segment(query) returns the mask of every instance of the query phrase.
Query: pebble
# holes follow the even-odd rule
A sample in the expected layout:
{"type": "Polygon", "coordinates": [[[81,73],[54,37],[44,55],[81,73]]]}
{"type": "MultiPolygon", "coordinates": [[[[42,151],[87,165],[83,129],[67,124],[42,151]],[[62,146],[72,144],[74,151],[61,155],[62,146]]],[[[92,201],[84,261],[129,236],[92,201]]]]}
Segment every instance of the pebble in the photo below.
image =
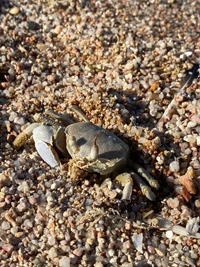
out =
{"type": "Polygon", "coordinates": [[[11,111],[9,115],[9,121],[11,122],[15,120],[17,116],[17,113],[13,111],[11,111]]]}
{"type": "Polygon", "coordinates": [[[195,204],[196,208],[200,208],[200,199],[196,199],[198,200],[195,200],[195,204]]]}
{"type": "Polygon", "coordinates": [[[185,136],[184,135],[183,140],[191,144],[193,143],[197,143],[196,142],[197,135],[196,134],[192,135],[191,136],[190,134],[185,136]]]}
{"type": "Polygon", "coordinates": [[[10,253],[14,250],[14,246],[10,244],[6,244],[2,246],[2,249],[8,253],[8,254],[12,254],[10,253]]]}
{"type": "Polygon", "coordinates": [[[9,222],[3,221],[1,225],[2,229],[5,230],[9,230],[10,228],[11,227],[9,222]]]}
{"type": "Polygon", "coordinates": [[[54,30],[54,31],[56,34],[60,34],[63,28],[61,25],[57,25],[54,30]]]}
{"type": "Polygon", "coordinates": [[[51,247],[48,252],[49,257],[52,259],[56,258],[58,256],[58,252],[56,248],[52,247],[51,247]]]}
{"type": "Polygon", "coordinates": [[[40,26],[37,22],[33,21],[28,21],[28,26],[29,30],[36,31],[40,29],[40,26]]]}
{"type": "Polygon", "coordinates": [[[180,203],[179,199],[176,197],[175,198],[171,198],[167,199],[167,205],[173,209],[178,208],[178,207],[180,203]]]}
{"type": "Polygon", "coordinates": [[[94,267],[103,267],[104,266],[103,263],[99,262],[96,262],[94,265],[94,267]]]}
{"type": "Polygon", "coordinates": [[[70,258],[66,256],[62,256],[59,260],[59,267],[70,267],[70,258]]]}
{"type": "Polygon", "coordinates": [[[197,146],[200,146],[200,137],[199,134],[196,138],[197,146]]]}
{"type": "Polygon", "coordinates": [[[170,229],[169,231],[166,231],[166,236],[169,240],[170,239],[173,237],[173,233],[170,229]]]}
{"type": "Polygon", "coordinates": [[[36,47],[39,49],[37,50],[44,51],[48,49],[48,46],[46,44],[42,43],[37,43],[36,47]]]}
{"type": "Polygon", "coordinates": [[[12,15],[17,15],[18,14],[20,10],[19,7],[15,6],[13,7],[9,10],[9,13],[12,15]]]}
{"type": "Polygon", "coordinates": [[[169,169],[170,171],[175,173],[179,172],[180,168],[180,166],[179,162],[175,160],[176,161],[172,161],[169,165],[169,169]]]}

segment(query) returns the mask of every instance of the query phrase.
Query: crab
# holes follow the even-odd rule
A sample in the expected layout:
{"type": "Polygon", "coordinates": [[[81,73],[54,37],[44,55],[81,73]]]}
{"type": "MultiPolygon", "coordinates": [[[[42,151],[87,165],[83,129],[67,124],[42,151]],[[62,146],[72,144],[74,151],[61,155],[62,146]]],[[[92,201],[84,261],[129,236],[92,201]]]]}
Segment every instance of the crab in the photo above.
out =
{"type": "Polygon", "coordinates": [[[138,164],[130,160],[130,151],[128,145],[113,133],[105,129],[90,122],[89,121],[81,109],[76,106],[72,106],[72,109],[84,120],[81,122],[74,122],[66,116],[52,111],[46,111],[45,115],[39,114],[34,115],[35,122],[30,125],[22,132],[17,136],[12,145],[17,149],[21,148],[30,137],[32,134],[34,140],[36,149],[41,158],[49,165],[53,168],[59,168],[60,164],[60,160],[57,151],[58,150],[65,155],[68,153],[79,168],[88,172],[95,172],[106,177],[112,173],[116,173],[116,180],[123,186],[122,199],[125,200],[130,200],[131,198],[133,186],[133,180],[135,180],[139,186],[142,192],[149,200],[154,201],[155,199],[155,195],[151,188],[159,189],[159,185],[157,181],[138,164]],[[122,172],[128,169],[128,172],[122,172]],[[45,122],[41,124],[44,119],[45,122]]]}

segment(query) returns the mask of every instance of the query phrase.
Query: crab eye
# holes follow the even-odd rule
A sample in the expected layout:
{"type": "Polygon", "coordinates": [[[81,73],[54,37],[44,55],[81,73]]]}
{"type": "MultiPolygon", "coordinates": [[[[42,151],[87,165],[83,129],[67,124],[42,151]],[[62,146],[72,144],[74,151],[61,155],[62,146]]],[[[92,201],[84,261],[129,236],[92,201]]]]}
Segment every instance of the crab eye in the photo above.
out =
{"type": "Polygon", "coordinates": [[[79,150],[79,146],[77,144],[75,136],[71,136],[66,133],[66,142],[73,154],[77,153],[79,150]]]}
{"type": "Polygon", "coordinates": [[[97,159],[99,154],[99,148],[97,144],[97,142],[98,134],[97,134],[94,140],[94,142],[90,152],[89,159],[91,161],[93,161],[97,159]]]}

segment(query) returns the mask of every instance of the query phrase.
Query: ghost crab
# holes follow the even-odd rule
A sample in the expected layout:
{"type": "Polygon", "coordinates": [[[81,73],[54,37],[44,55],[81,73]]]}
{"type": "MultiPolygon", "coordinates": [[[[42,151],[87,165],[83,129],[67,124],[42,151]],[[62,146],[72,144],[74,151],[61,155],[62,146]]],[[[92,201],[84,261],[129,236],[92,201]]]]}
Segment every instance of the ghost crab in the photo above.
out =
{"type": "Polygon", "coordinates": [[[72,108],[83,120],[83,122],[74,122],[65,116],[52,111],[47,111],[45,115],[35,114],[34,118],[36,122],[30,125],[21,133],[16,138],[13,143],[14,147],[18,150],[32,134],[34,140],[36,149],[38,153],[45,162],[52,167],[59,167],[60,161],[57,153],[55,147],[64,154],[68,153],[77,164],[80,169],[90,172],[96,172],[105,176],[111,173],[120,173],[115,179],[124,187],[121,199],[130,200],[132,193],[133,179],[137,182],[143,194],[151,201],[155,200],[155,196],[150,187],[159,188],[158,182],[138,164],[133,162],[129,158],[130,154],[128,145],[113,133],[89,122],[82,110],[81,110],[76,106],[72,106],[72,108]],[[126,167],[130,168],[129,172],[122,172],[126,167]],[[142,177],[148,182],[151,187],[148,186],[141,177],[142,177]],[[40,121],[44,121],[43,125],[40,121]]]}

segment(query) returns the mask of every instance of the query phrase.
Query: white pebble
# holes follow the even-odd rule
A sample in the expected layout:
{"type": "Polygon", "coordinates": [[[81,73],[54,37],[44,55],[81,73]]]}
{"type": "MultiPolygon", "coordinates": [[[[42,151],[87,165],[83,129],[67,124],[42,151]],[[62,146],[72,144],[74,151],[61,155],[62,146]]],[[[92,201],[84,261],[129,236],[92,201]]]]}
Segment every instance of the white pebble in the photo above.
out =
{"type": "Polygon", "coordinates": [[[191,128],[196,127],[197,123],[196,121],[189,121],[187,125],[188,128],[191,128]]]}
{"type": "Polygon", "coordinates": [[[93,265],[96,267],[103,267],[104,266],[101,262],[97,262],[93,265]]]}
{"type": "Polygon", "coordinates": [[[188,135],[184,136],[183,140],[189,143],[195,143],[196,141],[196,136],[198,135],[195,134],[193,135],[188,135]]]}
{"type": "Polygon", "coordinates": [[[61,259],[59,261],[59,267],[70,267],[70,258],[65,256],[61,257],[61,259]]]}
{"type": "Polygon", "coordinates": [[[48,253],[50,258],[52,259],[57,257],[58,255],[57,249],[53,247],[50,248],[48,253]]]}
{"type": "Polygon", "coordinates": [[[128,61],[126,65],[125,66],[125,70],[131,70],[134,66],[134,65],[133,61],[128,61]]]}
{"type": "Polygon", "coordinates": [[[171,172],[175,172],[175,173],[179,172],[180,168],[180,166],[179,162],[175,160],[176,161],[172,161],[169,165],[169,169],[171,172]]]}
{"type": "Polygon", "coordinates": [[[200,136],[197,136],[196,140],[197,144],[197,146],[200,146],[200,136]]]}
{"type": "Polygon", "coordinates": [[[13,111],[10,112],[9,121],[13,122],[11,121],[14,121],[17,116],[17,113],[13,111]]]}
{"type": "Polygon", "coordinates": [[[10,223],[6,221],[3,221],[1,225],[1,226],[3,230],[7,230],[10,229],[10,223]]]}
{"type": "Polygon", "coordinates": [[[142,249],[143,239],[143,234],[141,233],[142,234],[133,233],[133,235],[131,236],[133,244],[137,251],[140,251],[138,252],[143,253],[143,247],[142,249]]]}
{"type": "Polygon", "coordinates": [[[170,239],[173,237],[173,233],[170,229],[169,231],[166,231],[166,237],[170,239]]]}
{"type": "Polygon", "coordinates": [[[14,123],[20,125],[24,125],[25,123],[25,119],[22,117],[18,117],[18,116],[14,119],[14,123]]]}

